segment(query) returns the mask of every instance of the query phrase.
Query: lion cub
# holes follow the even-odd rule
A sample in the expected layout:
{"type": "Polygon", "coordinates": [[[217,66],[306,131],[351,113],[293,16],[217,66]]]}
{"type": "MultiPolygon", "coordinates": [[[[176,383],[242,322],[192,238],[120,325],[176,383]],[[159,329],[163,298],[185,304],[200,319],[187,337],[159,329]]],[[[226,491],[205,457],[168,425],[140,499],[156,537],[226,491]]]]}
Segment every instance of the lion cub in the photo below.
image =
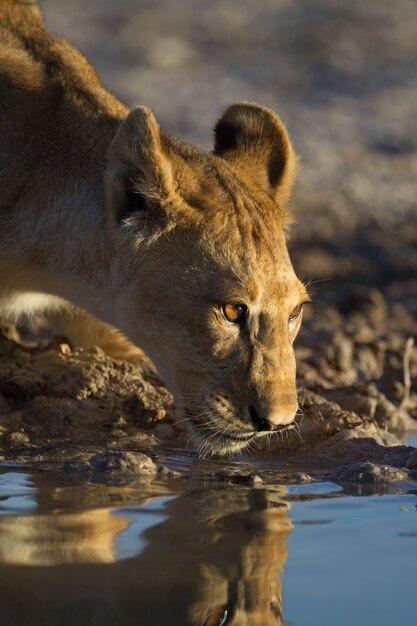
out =
{"type": "Polygon", "coordinates": [[[48,33],[35,1],[0,0],[0,79],[2,99],[0,110],[1,145],[0,156],[0,316],[14,318],[43,310],[62,315],[71,339],[85,345],[92,341],[101,344],[114,357],[136,358],[136,345],[148,355],[178,399],[201,453],[224,453],[241,449],[260,436],[289,426],[296,414],[295,361],[292,344],[300,326],[303,303],[309,300],[304,287],[295,274],[288,255],[284,233],[285,209],[296,171],[296,158],[282,122],[271,110],[254,104],[240,103],[228,107],[215,126],[214,152],[207,154],[163,132],[149,108],[138,107],[130,111],[102,86],[95,72],[76,48],[48,33]]]}

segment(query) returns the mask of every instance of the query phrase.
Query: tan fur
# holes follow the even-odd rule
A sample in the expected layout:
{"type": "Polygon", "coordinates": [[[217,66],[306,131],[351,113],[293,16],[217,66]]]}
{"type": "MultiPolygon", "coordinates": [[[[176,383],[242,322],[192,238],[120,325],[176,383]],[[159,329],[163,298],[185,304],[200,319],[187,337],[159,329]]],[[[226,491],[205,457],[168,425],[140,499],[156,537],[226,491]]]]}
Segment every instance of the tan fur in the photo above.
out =
{"type": "Polygon", "coordinates": [[[64,316],[75,339],[85,345],[98,341],[115,357],[140,358],[135,346],[145,350],[177,397],[202,453],[236,451],[265,432],[264,424],[284,427],[292,422],[297,408],[293,343],[301,319],[288,323],[291,310],[306,299],[306,291],[294,273],[286,248],[284,225],[287,218],[284,210],[295,176],[297,161],[283,124],[272,111],[254,104],[241,103],[230,106],[216,124],[214,153],[207,154],[162,132],[151,110],[139,106],[131,112],[103,87],[83,56],[68,43],[49,34],[34,1],[0,0],[0,86],[2,97],[0,108],[1,151],[0,159],[0,316],[14,317],[46,309],[64,316]],[[227,302],[244,304],[249,312],[243,326],[227,324],[220,309],[227,302]],[[91,315],[107,325],[99,328],[91,315]]]}

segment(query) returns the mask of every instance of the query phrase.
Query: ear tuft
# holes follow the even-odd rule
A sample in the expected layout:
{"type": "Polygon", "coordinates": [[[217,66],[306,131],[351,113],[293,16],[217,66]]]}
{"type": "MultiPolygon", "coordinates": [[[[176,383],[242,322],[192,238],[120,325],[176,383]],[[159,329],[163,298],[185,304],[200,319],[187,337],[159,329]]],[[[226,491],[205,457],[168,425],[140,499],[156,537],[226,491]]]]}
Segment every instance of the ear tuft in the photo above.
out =
{"type": "Polygon", "coordinates": [[[140,106],[131,111],[127,117],[121,124],[110,146],[108,153],[108,166],[105,179],[108,206],[118,224],[128,222],[130,229],[135,222],[142,227],[149,216],[148,223],[154,226],[166,226],[167,216],[164,210],[174,193],[174,184],[170,161],[163,149],[160,128],[151,110],[140,106]]]}
{"type": "Polygon", "coordinates": [[[297,169],[297,159],[284,126],[278,116],[267,108],[252,103],[237,103],[228,107],[217,123],[215,129],[215,154],[229,161],[245,177],[258,187],[266,192],[280,204],[284,206],[291,192],[297,169]]]}
{"type": "Polygon", "coordinates": [[[133,186],[132,182],[127,180],[125,190],[125,201],[123,202],[121,197],[119,205],[116,208],[116,222],[120,225],[126,220],[138,212],[145,212],[149,208],[145,197],[133,186]]]}

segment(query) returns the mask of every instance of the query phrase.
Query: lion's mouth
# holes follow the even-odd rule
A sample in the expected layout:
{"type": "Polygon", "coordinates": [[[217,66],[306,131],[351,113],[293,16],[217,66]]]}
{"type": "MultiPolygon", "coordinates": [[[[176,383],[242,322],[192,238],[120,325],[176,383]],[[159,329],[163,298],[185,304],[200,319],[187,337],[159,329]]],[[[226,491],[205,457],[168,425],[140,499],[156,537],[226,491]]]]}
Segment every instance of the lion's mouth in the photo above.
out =
{"type": "Polygon", "coordinates": [[[231,432],[225,432],[224,429],[218,429],[215,423],[215,419],[211,420],[206,420],[204,424],[201,424],[198,417],[190,407],[187,406],[182,409],[187,418],[191,420],[192,430],[199,432],[204,439],[210,439],[214,444],[213,435],[220,439],[216,443],[216,448],[222,440],[224,443],[227,439],[232,445],[233,443],[245,445],[252,441],[256,437],[256,433],[253,431],[246,432],[242,430],[237,430],[236,426],[231,432]]]}
{"type": "Polygon", "coordinates": [[[248,442],[255,438],[257,434],[257,433],[254,432],[246,433],[241,432],[243,433],[234,434],[226,433],[222,433],[222,436],[227,439],[234,440],[232,441],[248,442]]]}
{"type": "Polygon", "coordinates": [[[227,433],[227,429],[220,429],[216,428],[215,420],[211,423],[205,422],[205,424],[199,423],[198,416],[188,407],[184,407],[184,411],[188,418],[192,419],[194,429],[200,432],[203,439],[211,440],[211,445],[215,448],[219,449],[225,447],[227,440],[231,446],[237,445],[244,446],[265,435],[269,435],[287,430],[289,425],[276,425],[268,431],[247,431],[236,428],[231,429],[227,433]],[[215,443],[212,435],[216,435],[218,439],[215,443]]]}

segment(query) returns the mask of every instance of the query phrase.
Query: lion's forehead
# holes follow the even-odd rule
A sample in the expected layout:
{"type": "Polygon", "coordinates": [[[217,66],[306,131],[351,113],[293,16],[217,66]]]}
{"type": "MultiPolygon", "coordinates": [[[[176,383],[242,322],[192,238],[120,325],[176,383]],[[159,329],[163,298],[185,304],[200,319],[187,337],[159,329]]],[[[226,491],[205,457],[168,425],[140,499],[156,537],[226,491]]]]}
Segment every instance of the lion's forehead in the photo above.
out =
{"type": "Polygon", "coordinates": [[[283,214],[280,208],[265,194],[252,194],[248,192],[240,195],[236,193],[226,206],[219,207],[216,212],[215,219],[223,224],[223,232],[229,241],[239,244],[239,251],[244,246],[248,254],[254,256],[263,255],[267,252],[269,257],[279,256],[286,253],[286,249],[283,224],[283,214]]]}
{"type": "Polygon", "coordinates": [[[252,182],[244,177],[241,171],[237,171],[228,163],[211,155],[201,155],[201,162],[194,164],[195,179],[182,187],[182,194],[187,204],[197,211],[200,220],[219,235],[226,232],[233,239],[251,239],[257,243],[259,239],[273,242],[277,234],[283,231],[284,211],[266,192],[254,186],[252,182]]]}
{"type": "Polygon", "coordinates": [[[214,177],[213,170],[209,172],[204,181],[204,186],[199,184],[196,196],[188,198],[188,206],[193,207],[193,211],[185,226],[186,234],[182,248],[192,260],[199,259],[194,266],[197,273],[208,282],[213,277],[217,288],[238,298],[240,293],[252,302],[265,298],[273,300],[293,297],[299,282],[294,272],[288,253],[284,229],[284,211],[265,193],[254,190],[224,167],[221,172],[217,167],[214,177]]]}
{"type": "Polygon", "coordinates": [[[232,261],[248,273],[255,263],[271,270],[290,264],[286,242],[282,215],[278,207],[274,207],[276,211],[263,209],[246,202],[241,206],[230,207],[230,203],[226,206],[217,207],[200,221],[201,238],[204,243],[216,251],[216,255],[224,257],[228,261],[232,261]]]}
{"type": "Polygon", "coordinates": [[[220,246],[211,249],[211,255],[207,257],[207,265],[200,267],[197,271],[199,275],[198,285],[205,283],[211,294],[213,299],[242,301],[255,306],[255,310],[278,310],[279,306],[286,302],[292,308],[307,295],[304,286],[297,276],[289,258],[288,253],[280,255],[271,255],[268,250],[262,253],[251,254],[250,245],[246,244],[241,251],[236,250],[236,246],[224,249],[220,246]]]}
{"type": "Polygon", "coordinates": [[[252,220],[225,220],[223,228],[204,237],[204,246],[207,251],[207,257],[225,278],[229,277],[240,285],[244,284],[246,290],[251,300],[256,300],[262,293],[269,292],[274,295],[277,291],[282,297],[299,283],[294,271],[287,248],[283,226],[273,221],[269,224],[255,215],[252,220]]]}

